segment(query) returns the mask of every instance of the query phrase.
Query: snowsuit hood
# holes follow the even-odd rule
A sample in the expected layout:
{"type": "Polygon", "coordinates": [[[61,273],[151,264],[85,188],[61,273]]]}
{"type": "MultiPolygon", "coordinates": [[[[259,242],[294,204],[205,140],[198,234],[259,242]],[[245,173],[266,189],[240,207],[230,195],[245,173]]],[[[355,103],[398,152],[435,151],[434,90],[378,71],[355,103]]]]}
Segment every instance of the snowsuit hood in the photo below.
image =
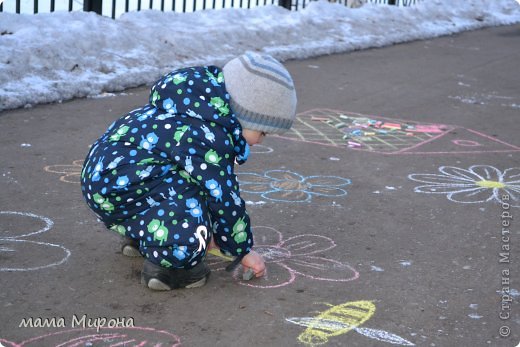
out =
{"type": "Polygon", "coordinates": [[[157,109],[159,113],[164,113],[165,117],[183,114],[203,122],[217,124],[226,129],[232,137],[235,144],[236,164],[242,164],[246,161],[249,154],[249,147],[245,141],[240,145],[242,139],[242,127],[229,105],[230,97],[226,90],[223,71],[215,65],[201,68],[187,68],[174,71],[164,76],[152,86],[148,102],[157,109]],[[191,98],[180,96],[178,90],[185,90],[190,93],[191,98]],[[208,81],[214,88],[206,87],[208,81]],[[211,98],[205,97],[209,93],[213,93],[211,98]],[[200,80],[205,84],[196,82],[200,80]]]}

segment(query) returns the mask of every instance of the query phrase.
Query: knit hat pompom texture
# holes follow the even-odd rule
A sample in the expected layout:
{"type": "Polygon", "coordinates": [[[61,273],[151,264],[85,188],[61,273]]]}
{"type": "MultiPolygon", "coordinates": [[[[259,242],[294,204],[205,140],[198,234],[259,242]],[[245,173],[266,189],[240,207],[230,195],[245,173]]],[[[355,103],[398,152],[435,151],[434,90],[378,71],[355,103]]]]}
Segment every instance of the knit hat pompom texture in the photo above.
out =
{"type": "Polygon", "coordinates": [[[289,130],[295,117],[297,101],[296,93],[292,78],[283,65],[270,55],[260,55],[252,52],[248,52],[231,60],[223,68],[224,78],[227,90],[231,98],[230,103],[232,109],[243,128],[269,133],[281,134],[289,130]]]}

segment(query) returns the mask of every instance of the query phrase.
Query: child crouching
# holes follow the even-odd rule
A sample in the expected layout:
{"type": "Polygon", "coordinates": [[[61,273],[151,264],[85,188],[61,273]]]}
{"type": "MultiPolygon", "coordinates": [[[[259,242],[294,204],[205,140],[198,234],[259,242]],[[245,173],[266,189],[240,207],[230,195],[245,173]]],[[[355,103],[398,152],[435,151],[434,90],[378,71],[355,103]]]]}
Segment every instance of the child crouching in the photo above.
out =
{"type": "Polygon", "coordinates": [[[263,257],[254,251],[250,222],[234,171],[234,163],[241,164],[247,160],[250,146],[261,143],[266,134],[286,132],[295,118],[296,96],[292,78],[283,65],[270,56],[247,53],[230,61],[221,69],[215,66],[193,67],[176,70],[164,76],[152,87],[148,104],[121,117],[93,144],[83,166],[81,178],[82,191],[88,205],[108,227],[124,236],[123,253],[130,256],[141,255],[145,257],[141,279],[150,289],[163,290],[198,287],[206,284],[210,271],[203,260],[211,244],[226,254],[241,258],[242,265],[253,270],[258,278],[266,272],[263,257]]]}

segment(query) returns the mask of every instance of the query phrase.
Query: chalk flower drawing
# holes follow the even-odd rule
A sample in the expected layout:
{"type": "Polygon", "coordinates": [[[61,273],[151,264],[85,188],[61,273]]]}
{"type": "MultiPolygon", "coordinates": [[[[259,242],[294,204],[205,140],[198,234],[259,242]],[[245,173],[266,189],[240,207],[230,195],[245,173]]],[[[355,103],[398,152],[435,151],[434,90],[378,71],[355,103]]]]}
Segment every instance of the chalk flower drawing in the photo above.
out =
{"type": "Polygon", "coordinates": [[[83,160],[76,160],[70,165],[54,165],[44,166],[44,170],[48,172],[61,174],[60,179],[63,182],[79,184],[80,180],[80,177],[82,169],[83,160]]]}
{"type": "MultiPolygon", "coordinates": [[[[100,330],[93,328],[85,328],[78,324],[79,328],[55,332],[46,333],[40,336],[30,338],[21,342],[13,342],[0,338],[0,346],[11,347],[27,347],[50,346],[72,347],[73,346],[95,346],[104,347],[127,346],[138,346],[142,347],[149,346],[176,347],[181,346],[181,342],[178,336],[166,331],[145,327],[134,327],[116,328],[104,327],[100,330]]],[[[66,322],[68,325],[72,322],[66,322]]]]}
{"type": "Polygon", "coordinates": [[[38,270],[63,264],[69,257],[71,253],[68,249],[60,245],[43,242],[22,239],[30,236],[46,232],[51,229],[54,224],[49,218],[26,212],[6,211],[0,211],[0,257],[2,260],[0,266],[0,272],[29,271],[38,270]],[[35,231],[26,232],[24,225],[30,221],[34,224],[35,220],[46,225],[44,227],[35,231]],[[33,256],[39,254],[45,254],[45,257],[33,256]],[[20,235],[16,233],[23,229],[20,235]],[[16,221],[10,221],[10,219],[16,219],[16,221]]]}
{"type": "Polygon", "coordinates": [[[446,194],[448,199],[455,202],[463,203],[502,202],[502,195],[508,195],[510,206],[518,207],[520,202],[520,168],[511,168],[507,169],[503,172],[494,167],[486,165],[475,165],[465,169],[448,166],[443,166],[438,169],[441,174],[412,174],[408,176],[411,180],[427,184],[415,187],[414,191],[419,193],[436,194],[446,194]]]}
{"type": "Polygon", "coordinates": [[[346,195],[348,193],[343,188],[351,183],[350,179],[334,176],[310,176],[306,177],[290,171],[284,170],[269,170],[262,175],[255,173],[239,173],[238,178],[242,192],[255,194],[259,194],[265,199],[281,202],[310,202],[313,196],[337,197],[346,195]]]}
{"type": "MultiPolygon", "coordinates": [[[[338,261],[325,258],[319,255],[337,247],[333,240],[325,236],[309,234],[302,234],[283,240],[282,234],[274,228],[263,226],[254,227],[255,242],[255,250],[264,257],[268,273],[264,277],[248,281],[239,281],[243,285],[259,288],[277,288],[293,283],[297,275],[316,280],[324,281],[347,282],[359,278],[359,273],[348,264],[338,261]]],[[[215,270],[224,270],[226,263],[220,259],[210,258],[207,263],[215,270]]],[[[234,272],[234,278],[239,278],[239,267],[234,272]]]]}
{"type": "Polygon", "coordinates": [[[256,146],[251,146],[250,151],[251,153],[260,154],[266,154],[271,153],[274,151],[273,148],[264,145],[258,144],[254,145],[256,146]]]}

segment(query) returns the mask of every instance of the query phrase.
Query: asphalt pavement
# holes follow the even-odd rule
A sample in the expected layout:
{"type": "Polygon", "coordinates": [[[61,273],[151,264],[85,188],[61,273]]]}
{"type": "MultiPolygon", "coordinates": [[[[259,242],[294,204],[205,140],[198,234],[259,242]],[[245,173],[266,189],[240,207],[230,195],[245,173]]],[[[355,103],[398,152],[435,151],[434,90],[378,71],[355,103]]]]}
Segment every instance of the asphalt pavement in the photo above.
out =
{"type": "Polygon", "coordinates": [[[267,258],[267,278],[242,281],[239,270],[228,274],[219,259],[207,257],[213,271],[208,283],[203,288],[154,293],[139,283],[142,260],[122,256],[117,235],[105,230],[83,201],[78,183],[81,164],[91,143],[119,116],[147,102],[148,86],[110,95],[0,112],[0,344],[4,346],[373,346],[407,345],[428,346],[517,346],[520,341],[520,208],[520,68],[520,25],[484,29],[430,40],[285,63],[296,81],[299,114],[293,130],[282,137],[268,137],[261,146],[254,147],[248,163],[236,169],[253,224],[257,249],[267,258]]]}

